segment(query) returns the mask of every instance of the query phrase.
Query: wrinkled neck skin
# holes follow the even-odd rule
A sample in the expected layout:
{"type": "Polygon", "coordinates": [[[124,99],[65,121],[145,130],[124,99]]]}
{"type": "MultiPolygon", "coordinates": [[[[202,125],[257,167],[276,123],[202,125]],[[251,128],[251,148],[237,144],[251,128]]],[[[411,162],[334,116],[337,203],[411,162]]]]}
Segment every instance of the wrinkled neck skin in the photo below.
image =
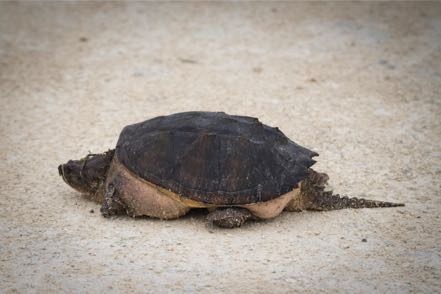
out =
{"type": "Polygon", "coordinates": [[[79,160],[70,160],[66,163],[58,166],[59,175],[62,176],[63,180],[74,189],[87,195],[90,199],[101,203],[103,199],[103,191],[107,173],[114,155],[114,150],[110,150],[101,154],[90,154],[79,160]]]}

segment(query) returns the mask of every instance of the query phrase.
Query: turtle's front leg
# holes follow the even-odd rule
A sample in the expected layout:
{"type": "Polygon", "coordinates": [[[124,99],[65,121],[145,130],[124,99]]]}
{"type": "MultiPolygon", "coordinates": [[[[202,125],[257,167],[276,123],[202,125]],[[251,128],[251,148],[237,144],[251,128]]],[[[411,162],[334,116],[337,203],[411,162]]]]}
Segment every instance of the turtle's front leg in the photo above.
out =
{"type": "Polygon", "coordinates": [[[223,209],[218,209],[212,212],[207,215],[207,220],[210,224],[214,224],[220,227],[227,228],[231,228],[240,227],[246,220],[254,218],[250,211],[246,209],[237,207],[230,207],[223,209]]]}
{"type": "Polygon", "coordinates": [[[122,214],[126,212],[124,203],[121,200],[118,194],[118,192],[115,188],[113,184],[109,184],[105,189],[104,199],[101,209],[100,207],[101,214],[105,217],[109,217],[112,215],[122,214]]]}

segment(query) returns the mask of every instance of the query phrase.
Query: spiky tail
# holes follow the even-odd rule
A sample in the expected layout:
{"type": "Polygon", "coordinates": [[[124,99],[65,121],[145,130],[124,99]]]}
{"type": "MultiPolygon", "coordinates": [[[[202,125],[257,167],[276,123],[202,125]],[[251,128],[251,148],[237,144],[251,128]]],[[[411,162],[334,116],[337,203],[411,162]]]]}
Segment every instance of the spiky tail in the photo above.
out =
{"type": "Polygon", "coordinates": [[[396,203],[363,199],[354,197],[350,198],[346,196],[341,196],[338,194],[333,194],[331,190],[326,190],[327,186],[327,182],[329,178],[327,174],[315,172],[311,169],[307,178],[300,184],[300,197],[302,200],[302,209],[313,210],[335,210],[347,208],[369,208],[392,207],[405,206],[401,203],[396,203]]]}

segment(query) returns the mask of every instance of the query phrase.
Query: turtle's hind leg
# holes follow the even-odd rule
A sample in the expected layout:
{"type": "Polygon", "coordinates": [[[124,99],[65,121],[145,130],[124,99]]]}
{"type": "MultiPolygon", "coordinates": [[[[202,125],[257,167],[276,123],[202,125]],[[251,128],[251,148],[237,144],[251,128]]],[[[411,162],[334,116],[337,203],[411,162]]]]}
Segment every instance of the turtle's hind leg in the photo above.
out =
{"type": "Polygon", "coordinates": [[[234,207],[231,207],[223,209],[218,209],[209,213],[207,217],[207,221],[211,224],[215,224],[217,226],[225,228],[232,228],[239,227],[249,219],[254,218],[250,211],[244,208],[234,207]]]}
{"type": "Polygon", "coordinates": [[[310,168],[308,177],[300,184],[300,193],[298,202],[300,202],[300,210],[304,209],[311,210],[317,210],[321,211],[328,210],[334,210],[348,208],[368,208],[391,207],[403,206],[405,204],[371,200],[360,198],[343,196],[343,197],[338,194],[333,194],[332,190],[327,190],[327,182],[329,178],[327,174],[323,173],[319,173],[311,169],[310,168]]]}

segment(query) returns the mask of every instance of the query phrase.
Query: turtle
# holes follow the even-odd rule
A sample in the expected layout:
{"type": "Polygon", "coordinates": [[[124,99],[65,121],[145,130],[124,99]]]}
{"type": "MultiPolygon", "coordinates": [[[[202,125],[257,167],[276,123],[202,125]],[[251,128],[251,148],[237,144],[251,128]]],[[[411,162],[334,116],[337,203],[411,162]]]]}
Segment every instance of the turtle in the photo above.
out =
{"type": "Polygon", "coordinates": [[[329,176],[325,173],[316,171],[311,168],[318,153],[301,146],[290,139],[278,128],[265,125],[255,117],[232,115],[221,112],[192,111],[160,116],[124,127],[121,132],[115,148],[99,154],[90,154],[79,160],[71,160],[58,166],[58,173],[68,185],[85,194],[88,198],[101,204],[101,214],[105,217],[125,214],[133,217],[146,216],[165,220],[179,218],[195,208],[207,209],[207,223],[226,228],[239,227],[248,220],[259,220],[272,219],[284,211],[298,211],[309,210],[322,211],[349,208],[367,208],[404,206],[404,204],[343,196],[333,193],[328,184],[329,176]]]}

